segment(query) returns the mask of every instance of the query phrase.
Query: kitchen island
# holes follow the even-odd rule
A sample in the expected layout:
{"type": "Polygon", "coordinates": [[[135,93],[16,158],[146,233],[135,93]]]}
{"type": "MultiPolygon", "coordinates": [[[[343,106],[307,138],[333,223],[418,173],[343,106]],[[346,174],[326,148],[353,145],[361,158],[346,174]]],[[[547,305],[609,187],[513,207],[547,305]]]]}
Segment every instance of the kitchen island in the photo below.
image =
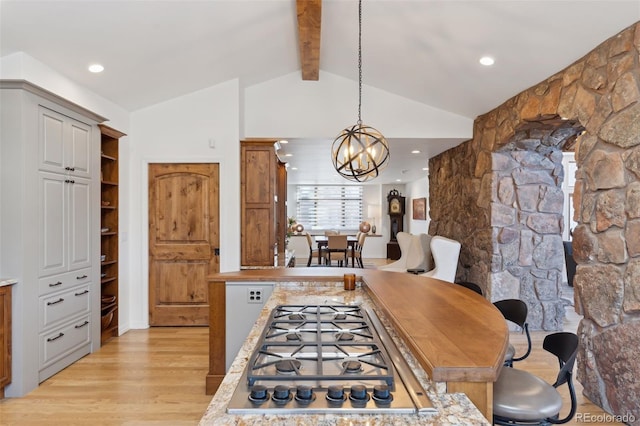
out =
{"type": "MultiPolygon", "coordinates": [[[[245,271],[215,275],[210,281],[211,318],[224,318],[224,306],[220,306],[220,293],[224,294],[225,284],[247,281],[275,283],[274,290],[246,341],[224,378],[220,381],[220,356],[211,356],[210,372],[207,378],[208,391],[212,382],[218,381],[218,390],[200,424],[256,424],[264,422],[290,424],[388,424],[396,422],[406,424],[487,424],[483,414],[490,418],[492,383],[498,375],[508,340],[506,324],[498,311],[483,298],[461,287],[424,277],[372,270],[337,268],[296,268],[287,270],[245,271]],[[436,409],[435,413],[417,415],[371,414],[263,415],[229,415],[224,411],[271,312],[276,305],[290,304],[330,303],[360,304],[373,308],[421,383],[436,409]],[[342,274],[346,272],[356,273],[361,284],[355,291],[343,291],[342,274]]],[[[220,333],[220,326],[210,328],[211,354],[220,354],[220,344],[224,345],[224,332],[220,333]]]]}

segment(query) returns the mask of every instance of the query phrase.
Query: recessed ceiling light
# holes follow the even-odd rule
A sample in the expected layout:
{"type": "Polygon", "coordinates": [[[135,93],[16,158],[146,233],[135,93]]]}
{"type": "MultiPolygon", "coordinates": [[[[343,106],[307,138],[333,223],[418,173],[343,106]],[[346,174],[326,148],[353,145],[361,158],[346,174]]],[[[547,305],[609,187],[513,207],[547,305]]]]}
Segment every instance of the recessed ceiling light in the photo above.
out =
{"type": "Polygon", "coordinates": [[[420,152],[420,150],[412,150],[411,153],[414,154],[419,154],[420,152]]]}
{"type": "Polygon", "coordinates": [[[288,153],[284,155],[286,156],[284,157],[291,157],[294,155],[290,153],[288,153]]]}
{"type": "Polygon", "coordinates": [[[482,56],[479,61],[482,65],[486,66],[490,66],[494,64],[495,62],[494,58],[493,58],[489,56],[482,56]]]}
{"type": "Polygon", "coordinates": [[[102,64],[91,64],[88,68],[89,71],[93,73],[99,73],[103,71],[104,70],[104,66],[100,65],[102,64]]]}
{"type": "Polygon", "coordinates": [[[425,167],[421,169],[424,171],[428,171],[428,167],[425,167]]]}
{"type": "Polygon", "coordinates": [[[401,179],[396,179],[396,182],[401,182],[401,179]]]}
{"type": "Polygon", "coordinates": [[[291,170],[298,170],[298,168],[296,167],[292,167],[291,170]]]}
{"type": "Polygon", "coordinates": [[[287,140],[279,140],[279,143],[283,144],[287,144],[290,142],[287,140]]]}

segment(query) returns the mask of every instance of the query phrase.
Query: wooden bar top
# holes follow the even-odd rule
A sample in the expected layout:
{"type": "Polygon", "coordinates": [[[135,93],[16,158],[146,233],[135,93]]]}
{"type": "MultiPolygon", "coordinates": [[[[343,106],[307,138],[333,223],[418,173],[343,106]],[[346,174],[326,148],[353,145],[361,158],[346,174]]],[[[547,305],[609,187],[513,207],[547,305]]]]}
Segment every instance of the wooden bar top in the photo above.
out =
{"type": "Polygon", "coordinates": [[[209,281],[272,281],[276,282],[299,281],[341,281],[344,273],[355,273],[377,306],[381,308],[434,382],[494,382],[498,376],[508,344],[508,328],[502,315],[491,303],[481,296],[465,288],[444,281],[417,275],[371,269],[313,267],[259,270],[247,270],[216,274],[209,281]]]}

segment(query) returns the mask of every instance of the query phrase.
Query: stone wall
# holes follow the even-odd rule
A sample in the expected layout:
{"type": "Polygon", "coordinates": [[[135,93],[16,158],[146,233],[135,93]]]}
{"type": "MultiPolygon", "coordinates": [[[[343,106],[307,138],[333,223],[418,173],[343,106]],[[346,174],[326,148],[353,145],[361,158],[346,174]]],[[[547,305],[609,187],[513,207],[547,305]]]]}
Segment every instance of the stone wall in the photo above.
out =
{"type": "Polygon", "coordinates": [[[576,310],[584,316],[579,328],[578,379],[591,400],[614,414],[634,416],[633,424],[640,424],[640,365],[635,358],[640,338],[640,22],[608,40],[564,70],[516,96],[494,110],[475,119],[473,140],[430,160],[431,217],[438,218],[430,229],[430,234],[442,234],[463,243],[457,278],[478,282],[492,301],[512,296],[524,299],[529,306],[531,327],[552,330],[561,329],[563,315],[559,295],[563,255],[560,187],[563,177],[560,151],[567,142],[575,143],[578,168],[574,196],[575,221],[580,223],[574,232],[574,256],[579,265],[574,280],[576,310]]]}

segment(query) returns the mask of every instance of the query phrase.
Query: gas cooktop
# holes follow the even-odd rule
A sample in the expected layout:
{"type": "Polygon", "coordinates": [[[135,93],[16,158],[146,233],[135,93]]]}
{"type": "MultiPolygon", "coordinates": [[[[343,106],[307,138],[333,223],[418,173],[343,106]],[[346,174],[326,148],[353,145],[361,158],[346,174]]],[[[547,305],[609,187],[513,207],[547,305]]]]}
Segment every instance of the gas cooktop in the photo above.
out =
{"type": "Polygon", "coordinates": [[[422,413],[435,411],[421,386],[374,312],[357,305],[280,305],[274,309],[227,408],[229,414],[272,413],[324,413],[328,412],[355,413],[422,413]]]}

